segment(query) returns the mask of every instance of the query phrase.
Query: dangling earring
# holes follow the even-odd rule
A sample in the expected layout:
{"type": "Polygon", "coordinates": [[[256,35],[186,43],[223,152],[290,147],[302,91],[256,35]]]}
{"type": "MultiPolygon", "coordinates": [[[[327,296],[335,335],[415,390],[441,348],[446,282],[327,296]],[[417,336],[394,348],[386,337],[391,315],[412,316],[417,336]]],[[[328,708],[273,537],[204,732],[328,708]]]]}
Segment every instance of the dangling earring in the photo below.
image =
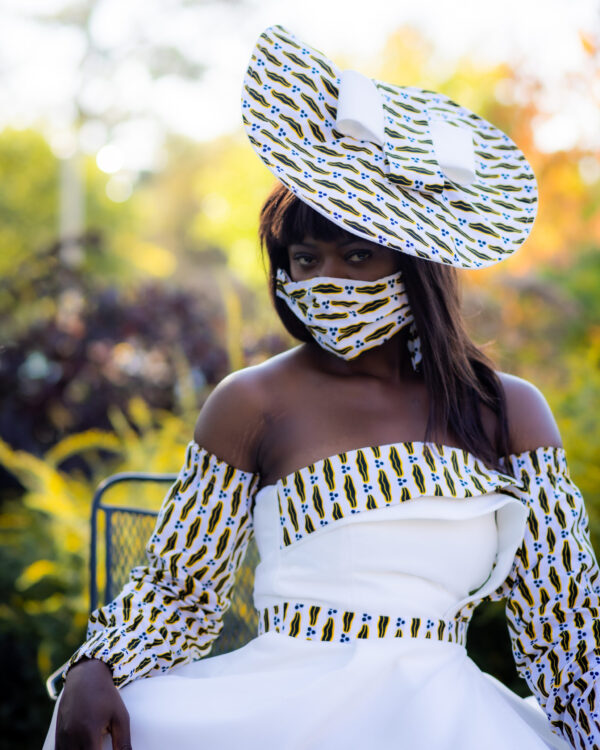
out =
{"type": "Polygon", "coordinates": [[[422,361],[421,343],[414,320],[409,327],[409,335],[407,344],[411,359],[412,366],[414,371],[419,373],[422,361]]]}

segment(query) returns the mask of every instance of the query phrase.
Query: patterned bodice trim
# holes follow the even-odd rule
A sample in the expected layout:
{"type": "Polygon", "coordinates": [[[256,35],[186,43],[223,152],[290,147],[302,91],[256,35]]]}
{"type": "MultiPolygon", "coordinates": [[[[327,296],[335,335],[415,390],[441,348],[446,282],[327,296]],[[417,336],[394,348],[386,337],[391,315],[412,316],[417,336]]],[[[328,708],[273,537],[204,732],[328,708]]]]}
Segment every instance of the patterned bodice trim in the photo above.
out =
{"type": "Polygon", "coordinates": [[[343,609],[302,602],[284,602],[264,609],[259,613],[259,635],[271,631],[302,639],[346,643],[356,639],[408,638],[437,640],[456,643],[465,646],[469,617],[441,619],[348,611],[343,609]]]}
{"type": "Polygon", "coordinates": [[[472,454],[464,450],[439,444],[416,442],[404,442],[351,450],[318,461],[298,470],[279,480],[277,486],[281,527],[280,547],[284,548],[335,522],[357,513],[398,504],[417,497],[432,496],[455,498],[470,498],[493,492],[505,492],[510,495],[518,481],[511,475],[490,469],[472,454]]]}

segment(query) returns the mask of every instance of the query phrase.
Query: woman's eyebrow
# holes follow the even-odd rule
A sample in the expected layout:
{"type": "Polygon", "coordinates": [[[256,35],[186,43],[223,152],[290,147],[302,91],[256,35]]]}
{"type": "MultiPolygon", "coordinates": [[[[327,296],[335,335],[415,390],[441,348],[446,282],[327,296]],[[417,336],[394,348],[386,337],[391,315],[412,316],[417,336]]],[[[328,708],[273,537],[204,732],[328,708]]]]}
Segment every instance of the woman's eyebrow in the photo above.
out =
{"type": "Polygon", "coordinates": [[[344,239],[337,244],[342,245],[346,245],[355,243],[359,243],[365,245],[369,244],[369,241],[360,237],[350,237],[344,239]]]}
{"type": "Polygon", "coordinates": [[[312,250],[318,250],[317,246],[307,242],[292,242],[289,246],[290,250],[292,248],[308,248],[312,250]]]}
{"type": "MultiPolygon", "coordinates": [[[[340,247],[345,246],[350,244],[359,243],[365,246],[369,244],[369,241],[358,237],[355,238],[346,238],[341,240],[337,243],[340,247]]],[[[299,241],[290,243],[289,247],[304,247],[309,248],[313,250],[319,250],[318,246],[314,245],[309,242],[303,242],[299,241]]]]}

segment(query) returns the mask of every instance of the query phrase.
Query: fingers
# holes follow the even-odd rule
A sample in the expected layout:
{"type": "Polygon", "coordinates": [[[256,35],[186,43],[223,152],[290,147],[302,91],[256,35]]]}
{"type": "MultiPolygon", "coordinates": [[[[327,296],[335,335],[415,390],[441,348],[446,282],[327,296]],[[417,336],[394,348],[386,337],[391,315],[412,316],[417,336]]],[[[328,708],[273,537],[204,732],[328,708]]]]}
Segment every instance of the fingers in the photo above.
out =
{"type": "Polygon", "coordinates": [[[62,735],[60,739],[57,738],[54,750],[102,750],[102,737],[97,735],[86,738],[78,737],[76,738],[62,735]]]}
{"type": "MultiPolygon", "coordinates": [[[[60,732],[60,737],[57,731],[54,750],[102,750],[103,743],[101,733],[91,733],[87,734],[83,733],[76,734],[60,732]]],[[[129,748],[131,746],[124,746],[129,748]]]]}
{"type": "Polygon", "coordinates": [[[57,712],[55,750],[101,750],[111,744],[113,750],[131,750],[129,715],[118,690],[114,685],[110,671],[102,662],[91,660],[81,665],[75,665],[66,682],[57,712]],[[107,737],[108,733],[111,737],[110,743],[107,737]]]}
{"type": "Polygon", "coordinates": [[[124,711],[116,714],[103,731],[98,728],[94,729],[90,726],[78,727],[76,731],[66,731],[61,727],[56,730],[54,750],[102,750],[104,746],[103,739],[110,732],[112,743],[112,750],[132,750],[128,712],[124,711]]]}
{"type": "Polygon", "coordinates": [[[129,717],[127,712],[116,714],[110,725],[110,730],[112,737],[112,750],[132,750],[130,732],[129,717]]]}

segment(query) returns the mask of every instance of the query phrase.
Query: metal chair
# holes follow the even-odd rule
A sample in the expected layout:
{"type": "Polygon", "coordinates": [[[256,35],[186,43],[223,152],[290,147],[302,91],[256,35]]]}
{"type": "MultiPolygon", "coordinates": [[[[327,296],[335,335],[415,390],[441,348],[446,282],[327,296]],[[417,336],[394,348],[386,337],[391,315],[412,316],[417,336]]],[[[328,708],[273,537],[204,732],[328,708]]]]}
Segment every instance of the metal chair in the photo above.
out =
{"type": "MultiPolygon", "coordinates": [[[[158,512],[141,508],[113,505],[103,502],[104,494],[115,485],[126,482],[174,483],[178,474],[169,474],[123,472],[108,477],[99,484],[93,497],[91,513],[90,568],[90,611],[94,610],[101,604],[106,604],[116,596],[127,581],[132,568],[146,562],[145,545],[153,530],[158,512]],[[104,514],[104,589],[100,598],[98,581],[99,577],[98,547],[99,541],[99,513],[104,514]]],[[[259,559],[255,543],[252,539],[243,564],[237,573],[230,608],[224,618],[222,631],[212,648],[211,656],[227,652],[243,646],[256,635],[258,622],[252,599],[254,571],[259,559]]],[[[62,676],[64,664],[47,678],[46,687],[51,698],[56,699],[62,686],[62,676]]]]}

